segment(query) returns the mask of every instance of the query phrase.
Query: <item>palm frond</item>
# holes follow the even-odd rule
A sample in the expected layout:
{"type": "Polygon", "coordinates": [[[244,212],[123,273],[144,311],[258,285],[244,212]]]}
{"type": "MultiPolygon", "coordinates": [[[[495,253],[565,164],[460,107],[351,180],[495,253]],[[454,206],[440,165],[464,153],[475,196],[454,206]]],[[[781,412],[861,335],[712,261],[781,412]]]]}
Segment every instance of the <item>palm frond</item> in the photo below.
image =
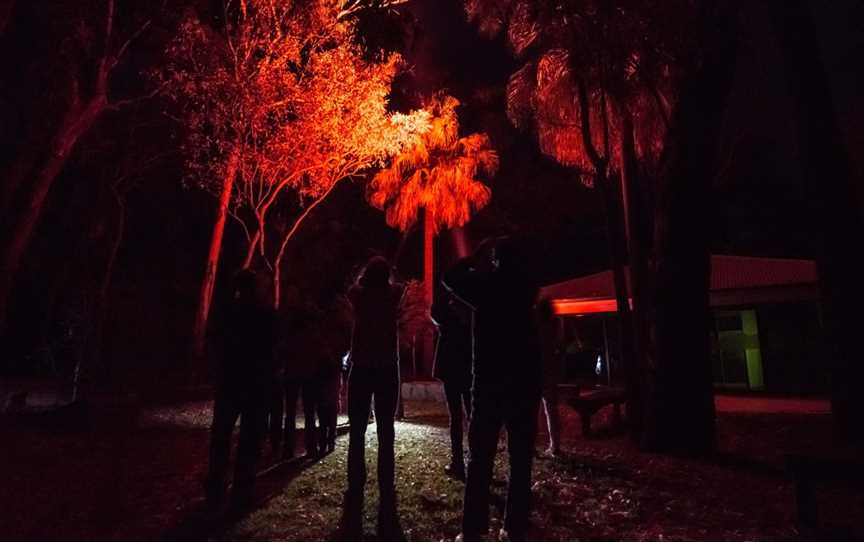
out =
{"type": "Polygon", "coordinates": [[[525,0],[520,0],[514,6],[510,18],[507,35],[508,41],[513,49],[514,53],[517,57],[521,57],[529,47],[535,43],[540,34],[540,27],[533,11],[531,3],[525,0]]]}
{"type": "Polygon", "coordinates": [[[491,177],[497,171],[499,160],[488,135],[484,133],[471,134],[462,138],[458,138],[459,124],[456,109],[460,102],[451,96],[439,94],[432,99],[427,109],[431,115],[430,128],[420,135],[417,143],[397,156],[389,167],[377,172],[367,188],[367,197],[372,205],[385,211],[388,224],[404,231],[417,221],[420,209],[424,208],[432,217],[432,225],[436,232],[443,227],[463,226],[476,211],[484,207],[492,197],[490,188],[478,180],[479,176],[491,177]]]}
{"type": "Polygon", "coordinates": [[[518,128],[523,128],[529,124],[533,118],[534,112],[534,99],[537,73],[535,63],[529,62],[511,75],[506,88],[506,113],[511,122],[518,128]]]}

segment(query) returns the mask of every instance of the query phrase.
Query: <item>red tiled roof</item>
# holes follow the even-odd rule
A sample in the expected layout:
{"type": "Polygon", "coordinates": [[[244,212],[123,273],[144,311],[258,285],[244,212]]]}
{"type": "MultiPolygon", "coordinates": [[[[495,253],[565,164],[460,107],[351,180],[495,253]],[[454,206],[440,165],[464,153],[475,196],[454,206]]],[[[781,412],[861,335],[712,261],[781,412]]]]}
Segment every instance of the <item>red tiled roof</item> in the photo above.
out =
{"type": "MultiPolygon", "coordinates": [[[[746,289],[801,285],[814,285],[817,281],[816,263],[811,260],[769,258],[720,255],[711,255],[711,276],[710,287],[711,291],[746,289]]],[[[572,298],[613,298],[615,293],[612,272],[607,270],[602,272],[576,278],[544,287],[541,291],[542,296],[554,299],[572,298]]]]}

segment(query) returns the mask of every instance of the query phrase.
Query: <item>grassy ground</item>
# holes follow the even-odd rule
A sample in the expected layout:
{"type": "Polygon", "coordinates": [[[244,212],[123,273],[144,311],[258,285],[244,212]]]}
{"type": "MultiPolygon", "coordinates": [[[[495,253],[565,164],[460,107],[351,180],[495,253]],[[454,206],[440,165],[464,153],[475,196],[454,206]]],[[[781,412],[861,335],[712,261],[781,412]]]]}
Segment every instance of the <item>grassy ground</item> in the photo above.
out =
{"type": "MultiPolygon", "coordinates": [[[[538,459],[534,467],[532,540],[641,541],[753,540],[778,541],[799,539],[792,523],[792,491],[789,483],[770,467],[754,470],[736,466],[688,461],[638,453],[622,435],[587,441],[572,433],[576,416],[565,416],[568,433],[565,455],[554,460],[538,459]]],[[[408,411],[410,421],[397,423],[397,483],[401,524],[406,540],[429,541],[452,539],[459,531],[463,484],[443,476],[443,468],[449,459],[449,435],[444,414],[421,404],[408,411]]],[[[314,464],[294,480],[282,494],[235,525],[219,538],[225,541],[306,540],[336,540],[342,495],[345,485],[347,442],[342,438],[335,453],[314,464]]],[[[367,448],[368,480],[365,516],[365,540],[373,540],[378,499],[373,460],[377,450],[373,425],[369,428],[367,448]]],[[[495,474],[492,528],[500,528],[506,482],[506,442],[502,437],[495,474]]]]}
{"type": "MultiPolygon", "coordinates": [[[[0,539],[7,541],[41,540],[86,541],[144,541],[164,539],[242,541],[288,540],[297,541],[327,540],[336,538],[346,475],[347,437],[339,437],[336,451],[322,459],[267,470],[258,484],[259,506],[251,514],[218,532],[183,528],[202,506],[202,483],[206,467],[209,407],[205,401],[148,409],[137,429],[94,429],[86,432],[60,433],[26,429],[7,430],[0,439],[0,539]]],[[[827,416],[796,413],[774,414],[719,413],[718,418],[720,453],[709,461],[694,461],[642,453],[622,433],[607,430],[609,413],[601,411],[594,422],[599,434],[591,440],[581,437],[577,414],[566,408],[562,410],[565,455],[555,460],[537,459],[534,470],[533,540],[602,541],[782,541],[799,539],[794,526],[792,485],[783,469],[783,453],[809,443],[826,441],[827,416]]],[[[406,540],[429,541],[452,539],[459,531],[463,485],[442,475],[450,456],[444,405],[408,403],[406,421],[397,423],[397,485],[401,523],[406,540]]],[[[374,424],[368,429],[367,460],[369,467],[365,521],[366,540],[373,540],[378,500],[374,462],[377,451],[374,424]]],[[[494,487],[493,527],[500,527],[506,476],[506,440],[501,440],[494,487]]],[[[261,469],[273,465],[266,447],[261,469]]]]}

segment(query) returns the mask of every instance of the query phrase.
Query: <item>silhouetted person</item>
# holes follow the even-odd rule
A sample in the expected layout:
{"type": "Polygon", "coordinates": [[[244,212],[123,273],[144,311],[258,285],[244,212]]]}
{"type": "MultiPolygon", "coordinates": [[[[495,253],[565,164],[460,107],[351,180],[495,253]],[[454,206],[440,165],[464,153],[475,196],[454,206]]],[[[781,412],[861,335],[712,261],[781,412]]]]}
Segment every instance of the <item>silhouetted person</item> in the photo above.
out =
{"type": "Polygon", "coordinates": [[[302,398],[304,420],[304,445],[306,455],[312,457],[319,455],[319,435],[316,423],[316,414],[320,393],[320,385],[318,377],[319,358],[322,347],[321,329],[322,315],[318,309],[307,304],[295,311],[289,339],[285,343],[281,350],[285,365],[284,387],[285,391],[285,444],[283,459],[289,459],[294,456],[296,443],[296,432],[297,398],[302,398]]]}
{"type": "Polygon", "coordinates": [[[322,454],[333,452],[335,448],[337,423],[341,404],[343,372],[343,357],[350,348],[351,334],[350,309],[346,299],[328,299],[322,302],[326,308],[324,313],[322,333],[322,351],[319,360],[318,375],[320,390],[318,412],[320,422],[319,435],[319,446],[322,454]]]}
{"type": "Polygon", "coordinates": [[[388,262],[379,256],[368,262],[355,285],[347,292],[353,315],[353,324],[351,342],[351,367],[348,380],[348,412],[350,429],[348,463],[348,489],[346,493],[343,532],[349,538],[360,538],[362,534],[362,517],[364,490],[366,478],[365,451],[365,437],[372,401],[374,396],[378,443],[378,479],[380,494],[378,525],[379,538],[386,538],[392,535],[397,526],[396,513],[394,442],[394,419],[399,392],[398,323],[404,290],[402,286],[393,282],[388,262]]]}
{"type": "Polygon", "coordinates": [[[543,388],[542,393],[542,400],[546,417],[549,442],[546,452],[548,456],[555,457],[560,454],[560,420],[558,410],[558,385],[562,382],[564,372],[563,357],[559,342],[559,323],[555,315],[551,302],[547,299],[542,299],[537,305],[538,332],[540,340],[543,388]]]}
{"type": "Polygon", "coordinates": [[[319,450],[321,454],[332,452],[335,448],[336,428],[337,424],[340,383],[341,359],[330,348],[326,348],[319,357],[318,378],[319,394],[317,408],[319,423],[319,450]]]}
{"type": "Polygon", "coordinates": [[[472,395],[473,409],[469,427],[469,446],[470,456],[465,491],[461,540],[477,540],[489,530],[489,489],[501,426],[507,430],[510,469],[504,527],[511,540],[524,540],[528,529],[531,473],[541,381],[538,340],[533,307],[538,288],[520,268],[523,263],[517,260],[514,241],[500,238],[491,245],[485,243],[472,258],[459,262],[444,278],[445,285],[475,310],[475,340],[472,395]]]}
{"type": "Polygon", "coordinates": [[[470,308],[457,306],[458,302],[450,294],[443,294],[432,307],[431,314],[440,334],[433,372],[433,376],[443,383],[449,417],[451,448],[451,460],[444,470],[449,475],[462,480],[465,476],[465,467],[463,447],[463,417],[471,417],[471,375],[472,350],[470,325],[471,321],[470,308]]]}
{"type": "Polygon", "coordinates": [[[280,369],[274,377],[270,387],[269,398],[269,407],[267,423],[267,430],[273,456],[278,458],[282,453],[282,445],[284,434],[283,420],[285,409],[284,401],[285,397],[284,390],[284,370],[280,369]]]}
{"type": "Polygon", "coordinates": [[[229,466],[231,438],[236,421],[240,417],[240,431],[232,494],[232,508],[239,510],[246,507],[252,500],[257,464],[266,427],[269,394],[274,376],[273,354],[275,331],[275,314],[271,307],[260,300],[259,282],[254,272],[245,269],[235,276],[232,283],[230,299],[225,310],[224,326],[220,334],[223,351],[223,362],[218,380],[212,420],[208,480],[206,485],[207,501],[212,512],[220,510],[223,502],[226,476],[229,466]]]}

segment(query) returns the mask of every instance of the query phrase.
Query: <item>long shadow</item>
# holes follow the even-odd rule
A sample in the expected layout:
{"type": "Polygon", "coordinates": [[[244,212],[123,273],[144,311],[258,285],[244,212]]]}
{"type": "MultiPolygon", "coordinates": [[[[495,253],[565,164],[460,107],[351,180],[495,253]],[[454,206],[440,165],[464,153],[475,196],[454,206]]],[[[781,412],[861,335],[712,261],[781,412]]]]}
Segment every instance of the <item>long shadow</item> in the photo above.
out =
{"type": "MultiPolygon", "coordinates": [[[[193,501],[185,518],[172,528],[168,530],[162,538],[163,542],[183,542],[206,541],[212,538],[219,538],[240,521],[255,511],[265,508],[272,500],[279,496],[292,481],[310,467],[327,456],[300,456],[288,460],[276,462],[259,471],[256,477],[255,497],[251,505],[238,512],[227,512],[215,517],[208,514],[203,496],[193,501]]],[[[347,434],[349,427],[345,424],[337,427],[337,438],[347,434]]],[[[298,441],[302,441],[302,433],[298,432],[298,441]]],[[[228,487],[229,496],[232,487],[228,487]]]]}

